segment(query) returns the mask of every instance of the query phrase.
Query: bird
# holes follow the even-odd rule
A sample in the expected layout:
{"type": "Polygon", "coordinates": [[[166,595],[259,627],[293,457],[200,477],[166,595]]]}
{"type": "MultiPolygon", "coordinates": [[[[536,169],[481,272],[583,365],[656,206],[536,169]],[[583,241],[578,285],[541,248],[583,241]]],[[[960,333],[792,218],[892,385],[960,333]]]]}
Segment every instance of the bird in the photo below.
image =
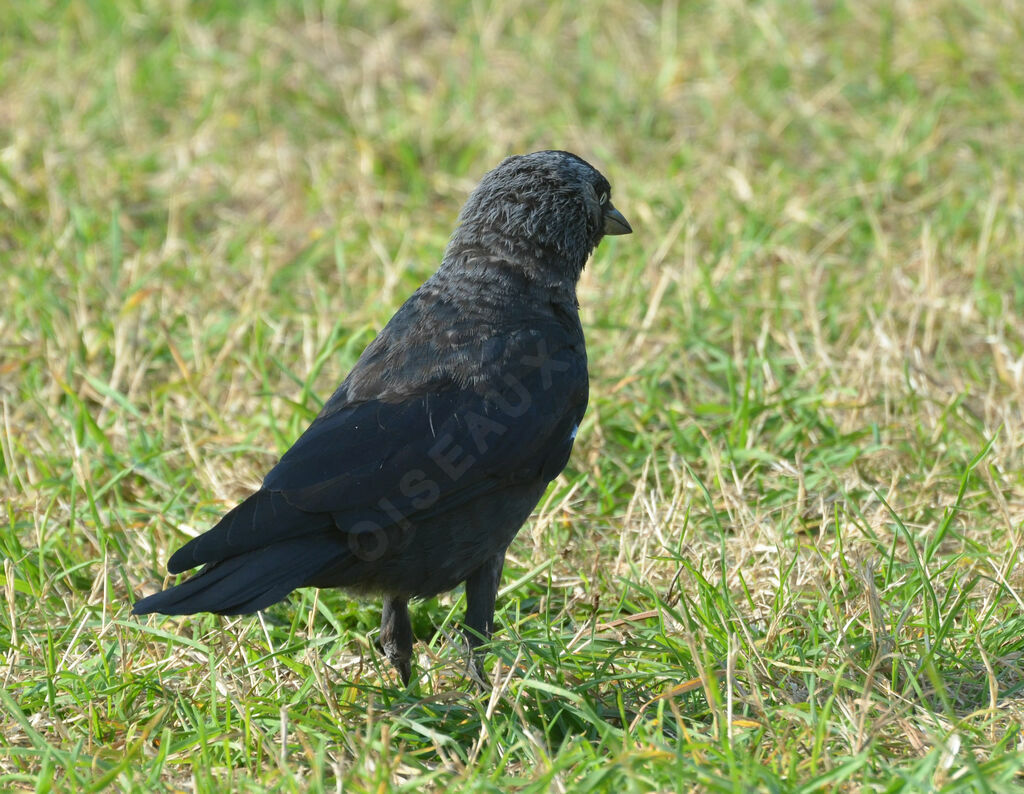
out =
{"type": "Polygon", "coordinates": [[[604,236],[630,234],[633,228],[612,202],[610,182],[586,160],[568,151],[549,150],[507,157],[485,175],[466,200],[437,270],[406,300],[370,344],[313,421],[265,477],[260,488],[225,514],[214,527],[187,542],[167,560],[170,575],[203,567],[187,580],[135,602],[131,613],[242,615],[261,611],[301,587],[340,588],[355,596],[383,598],[378,645],[407,687],[411,680],[414,636],[407,604],[465,585],[466,608],[463,629],[471,659],[492,634],[497,592],[508,546],[568,460],[589,399],[588,365],[576,287],[587,260],[604,236]]]}

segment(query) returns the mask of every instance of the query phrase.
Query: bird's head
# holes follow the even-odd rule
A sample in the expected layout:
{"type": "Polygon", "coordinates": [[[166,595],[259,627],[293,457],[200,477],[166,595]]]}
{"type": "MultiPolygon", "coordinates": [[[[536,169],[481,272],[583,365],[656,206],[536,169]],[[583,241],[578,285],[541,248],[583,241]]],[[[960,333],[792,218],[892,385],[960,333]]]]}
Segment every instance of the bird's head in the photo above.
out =
{"type": "Polygon", "coordinates": [[[509,157],[483,177],[464,205],[448,254],[474,249],[536,271],[538,276],[577,280],[590,253],[605,235],[629,234],[632,230],[625,218],[612,204],[610,184],[602,174],[577,155],[563,151],[541,151],[509,157]]]}

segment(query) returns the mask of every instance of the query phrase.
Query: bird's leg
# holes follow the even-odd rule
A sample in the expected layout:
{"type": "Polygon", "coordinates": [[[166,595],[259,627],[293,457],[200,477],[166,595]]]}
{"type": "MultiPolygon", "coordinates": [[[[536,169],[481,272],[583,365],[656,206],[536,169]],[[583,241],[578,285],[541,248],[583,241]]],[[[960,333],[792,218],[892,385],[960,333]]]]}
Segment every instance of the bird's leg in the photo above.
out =
{"type": "Polygon", "coordinates": [[[505,549],[489,559],[467,578],[465,588],[467,604],[465,620],[465,633],[470,651],[470,662],[473,672],[483,681],[482,661],[476,649],[490,638],[493,626],[495,603],[505,556],[505,549]]]}
{"type": "Polygon", "coordinates": [[[397,596],[386,596],[383,603],[379,644],[384,654],[398,672],[404,684],[408,685],[411,678],[411,669],[412,647],[414,637],[408,611],[406,598],[397,596]]]}

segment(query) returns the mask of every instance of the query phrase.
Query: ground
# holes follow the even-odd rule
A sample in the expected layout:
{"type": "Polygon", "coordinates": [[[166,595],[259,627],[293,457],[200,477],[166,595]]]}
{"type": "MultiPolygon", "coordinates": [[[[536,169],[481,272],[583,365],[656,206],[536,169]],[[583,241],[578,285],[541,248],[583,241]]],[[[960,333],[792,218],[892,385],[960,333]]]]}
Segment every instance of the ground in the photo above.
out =
{"type": "Polygon", "coordinates": [[[211,790],[1016,791],[1023,785],[1024,515],[1024,9],[1014,0],[865,2],[440,2],[12,1],[0,32],[0,476],[3,607],[0,611],[0,787],[18,790],[211,790]],[[543,148],[573,149],[604,171],[635,234],[604,241],[584,274],[579,293],[590,353],[591,404],[569,465],[511,548],[487,670],[493,687],[482,695],[465,674],[459,593],[416,605],[416,681],[406,691],[373,647],[379,605],[334,592],[301,591],[257,618],[130,618],[132,600],[164,583],[167,556],[257,485],[401,301],[436,267],[462,201],[481,175],[508,154],[543,148]]]}

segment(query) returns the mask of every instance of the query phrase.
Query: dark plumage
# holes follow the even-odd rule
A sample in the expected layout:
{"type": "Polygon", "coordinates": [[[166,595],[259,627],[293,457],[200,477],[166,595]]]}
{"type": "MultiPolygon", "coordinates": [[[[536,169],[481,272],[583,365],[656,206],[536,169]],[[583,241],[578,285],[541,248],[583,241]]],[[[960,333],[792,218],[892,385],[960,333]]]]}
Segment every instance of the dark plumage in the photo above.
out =
{"type": "Polygon", "coordinates": [[[611,204],[608,180],[583,160],[567,152],[545,151],[508,158],[485,176],[466,202],[439,269],[409,298],[371,344],[313,422],[266,477],[261,488],[225,515],[215,527],[181,547],[167,562],[171,574],[206,566],[189,580],[135,603],[134,614],[249,613],[264,609],[301,586],[336,587],[384,596],[380,644],[408,684],[413,637],[407,610],[408,598],[432,596],[466,582],[466,628],[471,648],[489,636],[505,550],[542,495],[566,463],[588,400],[587,360],[574,289],[588,256],[604,235],[630,233],[628,222],[611,204]]]}

